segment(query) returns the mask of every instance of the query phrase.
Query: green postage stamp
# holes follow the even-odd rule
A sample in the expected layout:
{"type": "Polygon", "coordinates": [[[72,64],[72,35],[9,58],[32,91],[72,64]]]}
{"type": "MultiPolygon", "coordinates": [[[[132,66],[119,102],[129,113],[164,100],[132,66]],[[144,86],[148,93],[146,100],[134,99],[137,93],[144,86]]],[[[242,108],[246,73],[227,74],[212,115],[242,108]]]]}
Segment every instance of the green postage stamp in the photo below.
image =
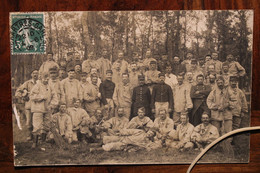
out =
{"type": "Polygon", "coordinates": [[[10,27],[11,47],[11,53],[14,54],[41,54],[46,52],[45,39],[45,31],[44,18],[44,14],[42,13],[10,13],[10,23],[11,29],[10,27]]]}

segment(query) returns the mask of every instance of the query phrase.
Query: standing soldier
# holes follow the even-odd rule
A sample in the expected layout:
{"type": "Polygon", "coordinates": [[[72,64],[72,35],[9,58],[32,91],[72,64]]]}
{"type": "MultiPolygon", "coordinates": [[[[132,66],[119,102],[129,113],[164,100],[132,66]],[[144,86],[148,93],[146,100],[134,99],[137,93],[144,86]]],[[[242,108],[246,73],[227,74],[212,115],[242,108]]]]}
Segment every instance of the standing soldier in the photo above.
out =
{"type": "Polygon", "coordinates": [[[41,78],[41,75],[44,73],[48,73],[50,68],[57,67],[57,69],[59,69],[59,65],[54,61],[53,56],[53,52],[52,54],[51,52],[47,54],[47,61],[43,62],[43,63],[40,68],[39,71],[39,78],[41,78]]]}
{"type": "Polygon", "coordinates": [[[172,73],[172,69],[171,65],[167,65],[166,67],[165,82],[167,84],[173,89],[173,88],[178,82],[177,81],[177,77],[173,74],[172,73]]]}
{"type": "Polygon", "coordinates": [[[155,84],[156,85],[159,81],[159,80],[158,76],[160,72],[160,71],[157,70],[156,65],[156,61],[150,61],[150,63],[149,70],[145,72],[146,85],[147,83],[149,87],[151,92],[152,92],[152,90],[155,84]]]}
{"type": "Polygon", "coordinates": [[[93,67],[94,68],[99,69],[99,65],[95,59],[94,54],[93,52],[90,52],[88,56],[88,59],[84,61],[83,60],[82,67],[82,72],[86,72],[88,75],[93,67]]]}
{"type": "Polygon", "coordinates": [[[58,104],[57,103],[57,99],[55,95],[51,90],[48,84],[49,78],[47,73],[42,73],[42,77],[40,81],[35,84],[30,93],[31,105],[31,111],[33,114],[32,121],[33,129],[32,134],[33,132],[33,143],[32,148],[36,148],[38,141],[38,136],[41,135],[41,139],[44,143],[45,142],[46,138],[46,132],[49,130],[44,127],[44,125],[48,123],[50,118],[50,112],[54,105],[58,104]]]}
{"type": "Polygon", "coordinates": [[[114,85],[118,85],[122,82],[121,75],[122,75],[121,71],[121,67],[119,62],[115,62],[114,65],[115,66],[112,70],[113,74],[112,72],[112,81],[116,84],[114,85]]]}
{"type": "Polygon", "coordinates": [[[124,60],[124,55],[123,51],[119,51],[118,53],[118,57],[117,57],[118,59],[113,63],[112,68],[115,69],[117,68],[119,62],[120,69],[120,72],[123,73],[129,72],[128,71],[128,62],[124,60]]]}
{"type": "Polygon", "coordinates": [[[185,58],[182,62],[183,65],[185,65],[186,71],[190,71],[191,59],[193,59],[193,54],[189,52],[188,54],[187,52],[186,59],[185,58]]]}
{"type": "Polygon", "coordinates": [[[93,116],[96,110],[96,109],[100,108],[101,93],[99,91],[99,87],[97,85],[98,77],[94,74],[92,74],[91,77],[91,83],[88,83],[85,90],[83,92],[83,99],[85,103],[85,108],[88,113],[91,117],[93,116]]]}
{"type": "Polygon", "coordinates": [[[182,113],[186,113],[186,114],[191,110],[193,106],[192,101],[190,95],[190,90],[189,86],[184,84],[183,81],[183,76],[179,75],[177,76],[178,84],[174,86],[173,91],[174,109],[173,119],[175,127],[177,127],[178,124],[180,124],[180,116],[182,113]]]}
{"type": "Polygon", "coordinates": [[[101,80],[104,81],[106,77],[106,71],[111,69],[112,66],[110,61],[109,60],[109,54],[108,56],[106,49],[103,53],[103,57],[102,55],[98,60],[97,58],[97,62],[99,65],[99,69],[101,80]]]}
{"type": "Polygon", "coordinates": [[[29,96],[31,91],[33,87],[36,83],[38,79],[38,69],[37,71],[36,69],[32,71],[31,76],[33,78],[27,81],[18,88],[15,94],[16,97],[22,98],[25,102],[25,111],[26,121],[26,125],[29,130],[29,134],[27,138],[27,140],[31,140],[32,138],[31,130],[32,126],[32,121],[31,104],[30,98],[29,96]]]}
{"type": "Polygon", "coordinates": [[[152,113],[155,113],[155,118],[157,118],[159,113],[159,109],[164,109],[168,110],[168,114],[169,113],[173,111],[173,95],[171,87],[164,82],[165,80],[165,75],[164,73],[160,73],[158,76],[161,82],[154,86],[152,93],[151,104],[152,109],[152,113]]]}
{"type": "MultiPolygon", "coordinates": [[[[217,52],[213,52],[211,56],[213,58],[211,59],[210,60],[206,62],[205,67],[207,71],[207,73],[209,69],[208,69],[210,65],[214,65],[215,66],[215,70],[217,74],[221,74],[222,66],[222,62],[218,60],[218,54],[217,52]]],[[[206,55],[209,56],[211,55],[206,55]]]]}
{"type": "Polygon", "coordinates": [[[63,93],[64,91],[65,98],[65,102],[67,107],[73,107],[73,100],[78,99],[82,100],[81,90],[79,81],[76,79],[75,78],[75,73],[74,68],[72,68],[68,70],[68,77],[65,79],[61,81],[62,91],[63,93]]]}
{"type": "Polygon", "coordinates": [[[203,112],[205,112],[209,113],[209,110],[206,103],[206,100],[211,90],[210,86],[206,85],[204,85],[204,76],[201,74],[197,76],[197,85],[191,87],[191,91],[190,95],[193,103],[193,108],[190,117],[190,123],[196,126],[201,123],[201,116],[203,112]]]}
{"type": "Polygon", "coordinates": [[[133,117],[137,116],[137,112],[139,108],[144,107],[145,109],[145,115],[147,115],[150,119],[154,120],[154,118],[150,111],[151,98],[151,94],[149,89],[147,85],[145,85],[145,77],[142,75],[138,75],[139,85],[133,89],[132,102],[132,113],[130,117],[130,121],[133,117]]]}
{"type": "Polygon", "coordinates": [[[241,118],[247,115],[248,113],[248,107],[246,98],[244,92],[240,89],[239,89],[237,85],[238,83],[238,77],[236,76],[230,76],[230,85],[227,89],[228,95],[229,101],[228,99],[229,107],[229,111],[232,115],[233,122],[232,125],[232,129],[235,130],[239,128],[240,128],[241,122],[241,118]]]}
{"type": "Polygon", "coordinates": [[[135,62],[131,64],[131,69],[129,73],[129,81],[133,88],[134,87],[138,86],[138,76],[140,73],[141,72],[137,71],[137,65],[135,62]]]}
{"type": "Polygon", "coordinates": [[[105,108],[108,118],[110,118],[114,116],[114,105],[113,98],[112,98],[114,93],[115,85],[112,81],[112,74],[113,74],[112,70],[107,70],[106,73],[106,77],[104,81],[100,84],[99,90],[101,94],[101,101],[105,108]]]}
{"type": "Polygon", "coordinates": [[[225,62],[222,64],[222,76],[224,79],[224,85],[226,89],[229,85],[230,76],[231,76],[229,73],[229,64],[225,62]]]}
{"type": "Polygon", "coordinates": [[[175,56],[172,61],[171,63],[172,65],[172,73],[177,76],[178,75],[184,75],[186,72],[186,68],[184,64],[181,64],[180,59],[178,56],[175,56]]]}
{"type": "Polygon", "coordinates": [[[232,131],[232,114],[231,114],[227,112],[228,104],[228,99],[226,90],[224,87],[224,80],[222,76],[219,76],[217,79],[217,87],[211,91],[207,99],[207,103],[208,107],[211,111],[211,122],[218,130],[221,135],[222,135],[228,132],[232,131]],[[224,130],[223,134],[221,131],[221,130],[221,126],[224,130]]]}
{"type": "Polygon", "coordinates": [[[125,116],[129,119],[131,112],[131,104],[132,98],[131,100],[133,90],[132,87],[129,82],[129,77],[127,73],[123,73],[122,76],[122,84],[121,82],[118,86],[117,84],[114,91],[113,98],[114,102],[117,107],[124,107],[125,116]]]}
{"type": "Polygon", "coordinates": [[[235,61],[233,55],[231,54],[229,54],[226,59],[227,59],[226,62],[227,64],[228,62],[229,68],[229,74],[233,76],[238,76],[239,78],[239,85],[241,89],[242,84],[244,80],[242,80],[245,75],[246,75],[246,71],[245,71],[244,67],[243,67],[238,63],[240,62],[235,61]]]}
{"type": "Polygon", "coordinates": [[[146,70],[150,68],[149,65],[150,67],[151,61],[155,61],[155,65],[157,62],[155,58],[152,58],[152,53],[150,49],[149,49],[146,51],[145,58],[143,61],[143,65],[145,66],[146,70]]]}
{"type": "Polygon", "coordinates": [[[50,79],[48,83],[48,84],[53,92],[55,92],[56,95],[58,100],[58,104],[56,105],[55,106],[54,110],[53,114],[54,113],[58,112],[59,108],[59,103],[64,102],[65,100],[65,96],[61,86],[61,82],[58,79],[58,70],[55,66],[54,68],[51,68],[49,72],[50,79]]]}

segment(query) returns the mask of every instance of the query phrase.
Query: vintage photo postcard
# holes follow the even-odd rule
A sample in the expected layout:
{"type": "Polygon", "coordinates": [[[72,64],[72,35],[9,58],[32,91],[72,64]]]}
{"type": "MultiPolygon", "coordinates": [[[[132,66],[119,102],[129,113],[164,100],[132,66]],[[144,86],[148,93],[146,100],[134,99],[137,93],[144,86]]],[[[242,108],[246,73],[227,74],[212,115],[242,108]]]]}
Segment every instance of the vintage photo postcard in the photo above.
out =
{"type": "MultiPolygon", "coordinates": [[[[153,164],[172,164],[189,163],[209,144],[220,136],[238,128],[250,126],[250,114],[253,29],[253,10],[196,11],[106,11],[84,12],[22,12],[10,13],[10,42],[12,93],[14,160],[14,166],[63,165],[153,164]]],[[[209,151],[200,162],[205,163],[249,163],[249,134],[240,134],[224,140],[209,151]]]]}

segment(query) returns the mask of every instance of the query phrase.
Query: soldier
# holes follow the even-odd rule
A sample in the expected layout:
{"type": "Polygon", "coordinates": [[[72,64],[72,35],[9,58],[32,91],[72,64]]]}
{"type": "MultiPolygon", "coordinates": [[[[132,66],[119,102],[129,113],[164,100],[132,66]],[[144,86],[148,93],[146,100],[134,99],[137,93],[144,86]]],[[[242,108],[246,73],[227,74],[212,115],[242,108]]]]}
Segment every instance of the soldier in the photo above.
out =
{"type": "Polygon", "coordinates": [[[197,146],[199,150],[203,150],[203,148],[204,148],[209,144],[219,137],[218,129],[216,127],[209,123],[210,119],[208,114],[204,113],[203,114],[201,120],[203,122],[195,127],[191,136],[191,141],[197,146]]]}
{"type": "Polygon", "coordinates": [[[165,75],[164,73],[160,73],[158,76],[160,80],[160,83],[154,86],[152,93],[151,104],[152,109],[152,113],[155,113],[155,118],[157,118],[158,117],[159,109],[163,108],[169,111],[167,112],[169,113],[173,111],[173,95],[171,87],[164,82],[165,80],[165,75]]]}
{"type": "Polygon", "coordinates": [[[137,65],[135,62],[131,64],[131,69],[129,73],[129,81],[133,88],[137,86],[138,86],[138,76],[140,73],[141,72],[137,71],[137,65]]]}
{"type": "Polygon", "coordinates": [[[166,65],[166,69],[165,72],[166,70],[165,79],[165,83],[167,84],[173,89],[176,84],[178,83],[177,78],[173,73],[172,75],[172,69],[171,65],[166,65]]]}
{"type": "Polygon", "coordinates": [[[115,85],[112,81],[112,74],[113,74],[112,70],[107,70],[106,73],[106,77],[104,81],[100,84],[99,90],[101,94],[101,102],[104,106],[107,113],[108,118],[110,118],[114,116],[114,107],[115,109],[113,98],[112,98],[114,93],[115,85]]]}
{"type": "Polygon", "coordinates": [[[148,49],[145,54],[145,59],[143,61],[143,65],[144,65],[146,70],[150,69],[150,67],[151,61],[155,61],[155,65],[157,63],[156,59],[152,58],[152,53],[150,49],[148,49]]]}
{"type": "Polygon", "coordinates": [[[64,92],[65,98],[65,102],[67,107],[74,107],[73,100],[78,99],[82,100],[82,97],[80,83],[76,78],[75,80],[75,72],[74,68],[70,68],[68,71],[68,77],[65,79],[61,81],[61,86],[63,94],[64,92]]]}
{"type": "Polygon", "coordinates": [[[248,113],[248,108],[247,101],[245,95],[243,91],[237,87],[238,81],[238,77],[236,76],[230,76],[230,85],[227,89],[229,101],[228,102],[229,106],[229,110],[232,115],[233,122],[232,124],[233,128],[231,129],[235,130],[239,128],[240,128],[241,120],[241,118],[247,115],[248,113]]]}
{"type": "Polygon", "coordinates": [[[70,116],[72,120],[72,130],[73,132],[72,137],[72,141],[76,141],[80,140],[86,143],[86,140],[87,136],[91,136],[92,134],[89,129],[90,119],[90,117],[86,111],[80,107],[81,101],[78,99],[73,99],[74,107],[68,108],[68,113],[70,116]]]}
{"type": "Polygon", "coordinates": [[[117,84],[114,91],[113,98],[114,102],[117,107],[124,107],[125,115],[126,113],[126,118],[130,119],[129,118],[131,113],[132,95],[133,89],[130,83],[129,82],[129,75],[127,73],[123,73],[122,76],[122,83],[118,85],[117,84]]]}
{"type": "Polygon", "coordinates": [[[132,102],[132,113],[130,117],[130,121],[133,117],[137,116],[137,112],[140,107],[144,107],[145,109],[145,113],[150,119],[154,120],[154,118],[150,111],[151,98],[151,94],[149,89],[147,85],[145,83],[145,78],[143,75],[139,75],[138,78],[139,82],[139,86],[138,86],[133,89],[132,102]]]}
{"type": "Polygon", "coordinates": [[[180,117],[181,124],[178,125],[175,133],[171,133],[169,134],[170,138],[166,140],[166,146],[170,147],[171,148],[175,148],[180,150],[181,151],[188,150],[192,149],[194,145],[191,141],[191,135],[193,131],[194,127],[193,125],[189,123],[189,119],[187,113],[182,113],[180,117]]]}
{"type": "Polygon", "coordinates": [[[103,53],[103,57],[102,55],[98,60],[97,58],[97,62],[99,65],[99,69],[101,80],[104,81],[106,77],[106,71],[111,69],[112,67],[111,62],[109,60],[109,55],[106,53],[109,53],[105,50],[103,53]]]}
{"type": "Polygon", "coordinates": [[[112,68],[115,69],[118,67],[118,62],[120,67],[120,72],[121,74],[124,73],[128,72],[128,62],[124,60],[124,55],[123,51],[119,51],[118,53],[118,57],[117,57],[118,59],[113,63],[112,68]]]}
{"type": "Polygon", "coordinates": [[[231,76],[229,73],[229,64],[225,62],[222,64],[222,76],[224,79],[224,85],[226,89],[229,85],[230,76],[231,76]]]}
{"type": "Polygon", "coordinates": [[[111,140],[114,138],[109,138],[110,140],[106,142],[105,143],[103,139],[104,144],[102,147],[105,151],[120,150],[128,150],[129,152],[133,150],[134,149],[135,151],[135,147],[139,148],[139,147],[148,149],[149,150],[151,149],[151,145],[152,143],[149,138],[154,134],[151,130],[153,126],[153,121],[145,115],[145,110],[143,107],[138,109],[138,116],[133,118],[128,124],[126,128],[119,129],[118,134],[119,136],[115,139],[117,140],[111,140]],[[130,144],[133,148],[127,148],[130,144]]]}
{"type": "Polygon", "coordinates": [[[180,115],[183,113],[189,113],[193,106],[192,101],[190,95],[190,90],[189,86],[184,84],[183,81],[183,76],[179,75],[177,76],[178,84],[174,86],[173,91],[174,109],[173,119],[175,127],[177,127],[178,124],[180,124],[180,115]]]}
{"type": "Polygon", "coordinates": [[[216,80],[216,74],[211,74],[208,76],[207,83],[206,81],[207,85],[208,85],[212,88],[210,89],[213,90],[217,87],[216,80]]]}
{"type": "Polygon", "coordinates": [[[180,59],[178,56],[176,56],[173,58],[173,62],[171,62],[172,66],[172,73],[177,76],[178,75],[184,75],[186,72],[186,68],[184,64],[181,64],[180,59]]]}
{"type": "MultiPolygon", "coordinates": [[[[214,65],[216,74],[221,74],[222,66],[222,62],[218,60],[218,54],[217,52],[213,52],[211,56],[212,58],[208,61],[207,61],[205,65],[207,72],[209,71],[209,67],[210,65],[214,65]]],[[[211,55],[206,55],[209,56],[211,55]]]]}
{"type": "Polygon", "coordinates": [[[203,112],[208,112],[209,114],[209,110],[206,104],[206,100],[211,90],[210,86],[206,85],[203,84],[204,80],[204,76],[201,74],[197,76],[197,85],[191,87],[191,91],[190,95],[193,103],[193,108],[189,120],[190,118],[190,123],[196,126],[201,123],[201,116],[203,112]]]}
{"type": "Polygon", "coordinates": [[[160,109],[159,112],[159,117],[154,120],[154,122],[153,131],[155,132],[154,143],[155,143],[153,149],[156,148],[166,147],[166,141],[169,137],[169,134],[171,134],[175,133],[174,127],[173,129],[174,124],[173,120],[168,117],[167,114],[168,113],[166,109],[160,109]]]}
{"type": "Polygon", "coordinates": [[[104,144],[111,143],[109,142],[114,142],[118,141],[120,137],[119,136],[119,131],[127,127],[128,123],[129,123],[129,119],[127,118],[123,107],[119,107],[117,111],[117,116],[113,117],[108,120],[106,120],[103,124],[103,126],[106,130],[106,136],[104,136],[103,141],[104,144]]]}
{"type": "Polygon", "coordinates": [[[53,113],[57,113],[59,110],[59,105],[61,102],[65,102],[65,98],[64,91],[62,89],[61,83],[58,79],[58,69],[55,67],[50,69],[49,74],[50,78],[48,84],[49,85],[51,90],[55,92],[56,95],[58,100],[58,104],[54,106],[56,107],[54,108],[53,113]]]}
{"type": "Polygon", "coordinates": [[[40,81],[35,84],[30,93],[31,107],[31,111],[33,114],[32,118],[33,132],[32,130],[33,138],[33,143],[32,148],[36,148],[38,141],[38,136],[41,135],[41,139],[44,143],[45,142],[48,129],[46,129],[44,125],[48,123],[50,118],[50,112],[53,107],[58,103],[57,98],[48,85],[49,77],[47,73],[42,73],[42,77],[40,81]]]}
{"type": "MultiPolygon", "coordinates": [[[[55,113],[57,114],[52,115],[51,122],[55,126],[55,130],[57,130],[58,134],[62,136],[68,143],[71,143],[72,141],[73,132],[72,131],[72,122],[71,118],[67,113],[66,105],[65,103],[61,103],[59,108],[59,112],[55,113]]],[[[53,134],[51,134],[50,137],[50,139],[52,139],[54,138],[53,134]]]]}
{"type": "Polygon", "coordinates": [[[75,69],[75,79],[79,80],[80,82],[81,73],[82,69],[81,71],[81,64],[75,64],[74,71],[75,69]]]}
{"type": "Polygon", "coordinates": [[[83,60],[82,67],[82,72],[86,72],[88,75],[93,67],[94,68],[99,69],[99,65],[97,61],[95,60],[94,53],[92,52],[90,52],[88,56],[88,59],[84,61],[83,60]]]}
{"type": "Polygon", "coordinates": [[[144,75],[145,75],[145,80],[147,85],[149,86],[150,91],[151,93],[153,88],[159,81],[158,75],[161,72],[156,69],[156,61],[150,61],[150,66],[148,71],[146,71],[144,75]]]}
{"type": "Polygon", "coordinates": [[[222,76],[219,76],[217,79],[217,87],[211,91],[207,99],[207,103],[208,107],[211,111],[211,124],[218,128],[219,133],[223,135],[223,134],[228,132],[232,130],[232,116],[226,112],[226,111],[228,107],[228,101],[226,89],[224,87],[224,80],[222,76]],[[224,127],[224,131],[222,134],[221,130],[221,127],[224,127]]]}
{"type": "Polygon", "coordinates": [[[39,78],[41,78],[41,75],[44,73],[48,73],[50,68],[57,67],[57,69],[59,69],[59,65],[54,61],[53,57],[53,53],[49,52],[48,54],[47,52],[47,61],[43,62],[43,63],[40,68],[39,71],[39,78]]]}
{"type": "Polygon", "coordinates": [[[85,104],[85,108],[88,113],[91,117],[94,115],[96,109],[100,108],[101,107],[100,102],[101,98],[101,94],[99,90],[99,88],[97,84],[98,78],[95,74],[92,74],[91,77],[91,83],[88,83],[86,86],[86,88],[83,92],[83,99],[85,104]]]}
{"type": "Polygon", "coordinates": [[[98,69],[94,68],[91,68],[90,73],[86,80],[87,80],[88,83],[92,83],[91,79],[91,75],[97,76],[97,86],[99,87],[102,82],[99,76],[98,69]]]}
{"type": "Polygon", "coordinates": [[[26,118],[26,127],[28,128],[29,132],[27,139],[27,140],[31,140],[32,138],[31,130],[32,128],[32,115],[31,108],[30,93],[32,89],[36,83],[38,79],[38,70],[34,69],[36,70],[32,70],[31,75],[32,78],[21,85],[16,91],[15,96],[23,99],[25,103],[24,107],[24,111],[26,118]]]}
{"type": "Polygon", "coordinates": [[[114,64],[114,68],[112,70],[113,74],[112,72],[112,80],[114,84],[115,82],[115,85],[119,85],[122,81],[121,75],[122,76],[120,63],[119,62],[115,62],[114,64]]]}
{"type": "Polygon", "coordinates": [[[190,69],[186,71],[188,72],[192,72],[193,74],[193,80],[196,81],[196,76],[200,74],[204,75],[203,74],[202,69],[200,69],[197,63],[197,60],[195,59],[191,59],[191,63],[189,68],[190,69]]]}
{"type": "Polygon", "coordinates": [[[191,59],[193,59],[193,54],[189,52],[188,54],[187,52],[186,59],[185,58],[182,62],[183,65],[185,65],[186,71],[190,71],[191,59]]]}

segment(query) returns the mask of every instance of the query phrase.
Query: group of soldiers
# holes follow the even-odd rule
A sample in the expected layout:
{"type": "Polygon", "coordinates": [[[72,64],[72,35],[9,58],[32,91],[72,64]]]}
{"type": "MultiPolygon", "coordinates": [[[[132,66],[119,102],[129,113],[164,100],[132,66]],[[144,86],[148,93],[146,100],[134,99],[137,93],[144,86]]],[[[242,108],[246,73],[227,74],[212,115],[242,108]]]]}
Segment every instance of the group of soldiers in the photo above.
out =
{"type": "Polygon", "coordinates": [[[240,127],[242,117],[248,115],[248,104],[244,93],[239,87],[239,80],[246,74],[245,70],[234,58],[231,54],[226,57],[226,62],[218,61],[218,53],[214,52],[202,58],[194,58],[192,53],[188,53],[182,62],[179,56],[171,58],[165,55],[158,59],[153,58],[149,49],[143,59],[135,53],[132,62],[128,63],[125,59],[123,51],[119,51],[116,62],[112,63],[104,56],[98,59],[92,53],[88,54],[88,59],[82,62],[79,54],[69,52],[66,59],[60,61],[59,64],[54,61],[52,52],[47,54],[47,60],[41,65],[40,69],[34,69],[31,74],[32,78],[24,83],[16,90],[15,97],[23,101],[24,108],[22,112],[26,118],[26,126],[29,130],[28,140],[33,140],[32,148],[37,147],[39,136],[43,144],[47,140],[51,141],[54,137],[50,128],[55,127],[56,131],[67,143],[71,144],[80,142],[97,144],[96,148],[90,148],[91,152],[99,149],[104,151],[119,150],[131,151],[142,148],[149,150],[164,147],[175,148],[180,150],[201,149],[221,135],[240,127]]]}

